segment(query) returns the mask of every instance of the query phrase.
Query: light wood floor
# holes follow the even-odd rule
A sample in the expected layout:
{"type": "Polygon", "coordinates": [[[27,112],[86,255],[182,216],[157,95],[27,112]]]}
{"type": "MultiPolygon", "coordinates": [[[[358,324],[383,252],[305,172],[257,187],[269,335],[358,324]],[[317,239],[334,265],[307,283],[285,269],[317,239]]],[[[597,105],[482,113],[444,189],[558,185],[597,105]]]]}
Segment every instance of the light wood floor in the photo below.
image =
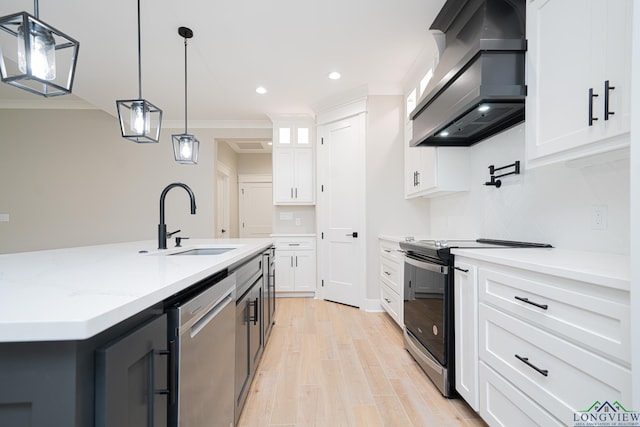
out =
{"type": "Polygon", "coordinates": [[[486,426],[477,414],[460,399],[447,399],[442,396],[404,348],[400,329],[386,313],[369,313],[347,306],[309,298],[278,298],[277,304],[276,322],[254,379],[239,423],[239,427],[273,426],[486,426]]]}

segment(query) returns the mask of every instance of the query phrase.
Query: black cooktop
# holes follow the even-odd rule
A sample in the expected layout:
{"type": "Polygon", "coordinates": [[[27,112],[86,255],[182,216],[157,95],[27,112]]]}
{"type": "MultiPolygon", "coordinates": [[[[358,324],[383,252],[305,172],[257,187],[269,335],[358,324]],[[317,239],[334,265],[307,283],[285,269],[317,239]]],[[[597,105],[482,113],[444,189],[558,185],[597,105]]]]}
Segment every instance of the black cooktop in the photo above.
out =
{"type": "Polygon", "coordinates": [[[452,256],[449,249],[461,248],[474,249],[519,248],[552,248],[553,246],[549,244],[491,239],[477,239],[475,240],[422,240],[400,241],[400,247],[409,253],[415,254],[431,258],[435,258],[448,263],[452,261],[452,256]]]}

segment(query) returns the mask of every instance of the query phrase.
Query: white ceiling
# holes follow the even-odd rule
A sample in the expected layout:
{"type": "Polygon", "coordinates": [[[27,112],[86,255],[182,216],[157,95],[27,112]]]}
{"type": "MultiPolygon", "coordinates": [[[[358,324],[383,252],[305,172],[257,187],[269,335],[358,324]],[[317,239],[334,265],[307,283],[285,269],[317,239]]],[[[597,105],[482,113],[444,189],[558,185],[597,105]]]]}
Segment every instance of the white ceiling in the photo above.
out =
{"type": "MultiPolygon", "coordinates": [[[[313,114],[314,110],[349,93],[400,94],[406,91],[407,73],[434,58],[435,46],[428,28],[445,0],[141,0],[143,97],[163,109],[165,124],[184,121],[184,44],[177,32],[178,26],[186,26],[194,30],[194,38],[189,40],[189,123],[234,120],[256,121],[268,120],[268,115],[291,113],[313,114]],[[335,82],[327,77],[331,71],[339,71],[343,77],[335,82]],[[259,84],[268,89],[267,95],[259,95],[254,91],[259,84]]],[[[43,99],[7,85],[0,90],[0,104],[5,105],[33,102],[73,104],[82,100],[115,116],[115,100],[137,98],[137,55],[136,0],[40,0],[40,19],[81,41],[73,95],[50,99],[43,99]]],[[[1,0],[0,17],[24,10],[33,14],[33,2],[28,0],[1,0]]]]}

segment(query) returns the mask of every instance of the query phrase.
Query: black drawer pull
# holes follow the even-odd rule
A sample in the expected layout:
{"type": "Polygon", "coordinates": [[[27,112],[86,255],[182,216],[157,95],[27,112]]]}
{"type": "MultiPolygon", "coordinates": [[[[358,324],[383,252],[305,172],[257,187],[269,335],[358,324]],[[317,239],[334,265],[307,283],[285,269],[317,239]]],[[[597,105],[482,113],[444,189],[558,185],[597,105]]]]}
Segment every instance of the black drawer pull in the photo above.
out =
{"type": "Polygon", "coordinates": [[[542,375],[546,377],[548,376],[548,370],[543,370],[530,363],[528,358],[519,356],[520,355],[515,354],[516,358],[524,363],[528,366],[535,370],[542,375]]]}
{"type": "Polygon", "coordinates": [[[456,270],[461,271],[465,273],[468,273],[469,271],[469,269],[463,269],[459,267],[454,267],[456,270]]]}
{"type": "Polygon", "coordinates": [[[384,271],[384,274],[388,276],[391,276],[391,273],[386,271],[384,271]]]}
{"type": "Polygon", "coordinates": [[[517,300],[524,302],[531,305],[535,306],[544,310],[546,310],[548,309],[548,305],[544,304],[539,304],[529,300],[528,298],[516,296],[514,298],[517,300]]]}
{"type": "Polygon", "coordinates": [[[588,122],[589,126],[592,126],[594,121],[595,121],[599,120],[597,119],[599,118],[593,117],[593,98],[598,96],[599,95],[594,93],[593,88],[589,88],[589,102],[588,107],[589,105],[588,111],[589,115],[588,122]]]}
{"type": "Polygon", "coordinates": [[[610,111],[609,107],[609,103],[610,91],[615,89],[615,87],[610,85],[610,81],[606,79],[605,83],[604,112],[604,120],[609,120],[609,116],[616,114],[612,111],[610,111]]]}

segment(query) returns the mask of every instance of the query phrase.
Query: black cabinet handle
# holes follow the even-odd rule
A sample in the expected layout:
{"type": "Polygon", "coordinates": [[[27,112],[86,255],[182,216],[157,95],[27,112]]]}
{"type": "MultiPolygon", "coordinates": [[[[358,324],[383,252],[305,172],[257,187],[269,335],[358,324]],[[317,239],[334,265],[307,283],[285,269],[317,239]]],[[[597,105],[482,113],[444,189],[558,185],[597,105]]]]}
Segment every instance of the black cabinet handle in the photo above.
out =
{"type": "Polygon", "coordinates": [[[419,186],[420,184],[420,174],[421,176],[420,172],[416,172],[416,178],[417,176],[416,185],[419,186]]]}
{"type": "Polygon", "coordinates": [[[298,267],[298,258],[299,257],[295,256],[295,267],[298,267]]]}
{"type": "Polygon", "coordinates": [[[163,350],[157,351],[153,349],[148,354],[148,388],[149,392],[147,398],[148,398],[147,413],[149,426],[154,426],[155,404],[155,395],[171,395],[171,391],[170,388],[164,389],[155,389],[155,356],[170,356],[170,350],[163,350]]]}
{"type": "Polygon", "coordinates": [[[515,357],[519,360],[539,373],[544,376],[548,376],[548,370],[544,370],[537,367],[530,362],[528,358],[520,356],[516,354],[515,353],[515,357]]]}
{"type": "Polygon", "coordinates": [[[589,88],[589,126],[593,126],[593,121],[597,121],[598,119],[599,118],[593,117],[593,99],[594,97],[598,97],[598,94],[594,94],[593,89],[594,88],[589,88]]]}
{"type": "Polygon", "coordinates": [[[515,299],[526,303],[531,305],[535,306],[544,310],[546,310],[548,309],[548,305],[544,304],[540,304],[529,300],[528,298],[524,297],[514,296],[515,299]]]}
{"type": "Polygon", "coordinates": [[[463,269],[459,267],[454,267],[454,269],[461,271],[465,273],[468,273],[469,271],[469,269],[463,269]]]}
{"type": "Polygon", "coordinates": [[[392,275],[391,274],[390,272],[384,271],[384,274],[388,276],[392,275]]]}
{"type": "Polygon", "coordinates": [[[604,121],[609,120],[609,116],[615,114],[615,112],[610,111],[609,108],[609,101],[610,91],[615,89],[615,87],[614,86],[610,86],[610,81],[606,79],[605,83],[604,114],[604,121]]]}
{"type": "Polygon", "coordinates": [[[259,313],[258,314],[259,304],[259,299],[257,296],[254,303],[254,320],[253,318],[254,325],[256,325],[258,321],[258,317],[259,313]]]}

